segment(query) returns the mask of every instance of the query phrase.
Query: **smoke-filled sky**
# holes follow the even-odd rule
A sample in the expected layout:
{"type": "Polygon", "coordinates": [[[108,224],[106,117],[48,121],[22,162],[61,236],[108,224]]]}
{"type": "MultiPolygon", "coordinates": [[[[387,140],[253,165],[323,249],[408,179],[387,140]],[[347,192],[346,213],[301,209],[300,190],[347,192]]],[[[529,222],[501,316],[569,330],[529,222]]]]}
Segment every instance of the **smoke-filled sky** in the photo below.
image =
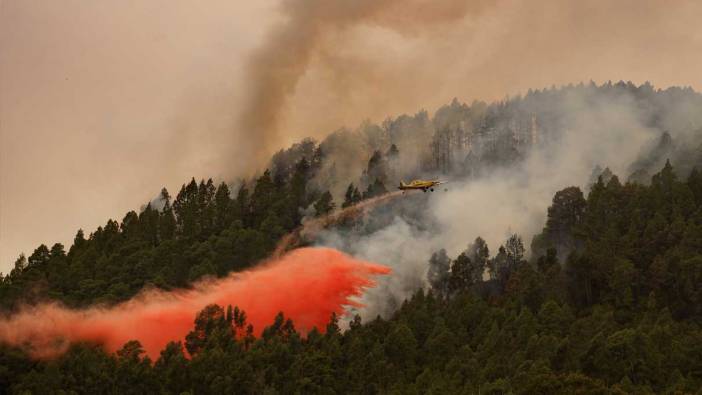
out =
{"type": "Polygon", "coordinates": [[[696,19],[702,14],[702,3],[695,1],[619,1],[503,0],[493,1],[423,0],[353,1],[303,0],[240,2],[210,0],[205,7],[193,1],[60,1],[10,0],[0,2],[0,271],[8,271],[19,252],[30,254],[39,243],[70,242],[78,227],[89,231],[153,198],[164,185],[173,192],[192,176],[228,180],[261,168],[270,152],[305,136],[321,137],[333,129],[424,108],[431,110],[455,97],[465,101],[497,99],[533,88],[584,81],[629,80],[639,83],[649,80],[657,86],[689,85],[702,90],[698,69],[702,71],[702,31],[696,19]]]}

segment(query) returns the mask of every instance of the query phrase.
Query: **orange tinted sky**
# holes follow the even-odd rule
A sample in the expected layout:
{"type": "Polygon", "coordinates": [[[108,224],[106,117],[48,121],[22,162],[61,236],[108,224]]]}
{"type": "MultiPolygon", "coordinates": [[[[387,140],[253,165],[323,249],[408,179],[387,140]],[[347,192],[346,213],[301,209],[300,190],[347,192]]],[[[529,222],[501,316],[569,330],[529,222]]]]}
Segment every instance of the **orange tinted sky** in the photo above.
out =
{"type": "MultiPolygon", "coordinates": [[[[280,43],[265,35],[282,19],[276,0],[250,2],[212,1],[144,1],[10,0],[0,2],[0,271],[7,272],[20,251],[29,255],[38,244],[69,243],[79,227],[89,232],[110,218],[120,219],[128,209],[137,209],[166,186],[173,192],[191,176],[230,179],[252,165],[237,162],[238,150],[252,137],[236,126],[239,108],[252,108],[249,99],[258,87],[245,74],[255,47],[275,58],[280,43]]],[[[326,18],[310,45],[309,56],[291,94],[280,103],[277,137],[262,140],[261,156],[306,135],[321,136],[340,125],[354,126],[366,117],[378,121],[389,115],[425,108],[431,110],[455,97],[464,100],[499,98],[531,88],[583,81],[630,80],[639,83],[650,79],[656,86],[691,85],[699,90],[702,65],[702,31],[696,19],[702,14],[701,4],[693,1],[538,1],[500,0],[457,19],[430,23],[420,18],[430,1],[412,0],[403,11],[404,2],[388,1],[391,17],[347,20],[333,12],[316,16],[326,18]]],[[[317,0],[288,0],[290,7],[319,7],[317,0]]]]}
{"type": "Polygon", "coordinates": [[[214,165],[220,152],[212,147],[217,143],[209,130],[232,124],[226,119],[233,109],[225,108],[239,93],[242,59],[271,21],[270,4],[255,2],[207,1],[207,8],[194,1],[22,1],[0,2],[0,114],[2,139],[0,145],[0,271],[6,272],[22,250],[29,255],[39,243],[70,242],[79,227],[91,231],[111,217],[121,219],[128,209],[136,209],[156,195],[164,185],[175,188],[188,177],[219,176],[224,169],[214,165]]]}

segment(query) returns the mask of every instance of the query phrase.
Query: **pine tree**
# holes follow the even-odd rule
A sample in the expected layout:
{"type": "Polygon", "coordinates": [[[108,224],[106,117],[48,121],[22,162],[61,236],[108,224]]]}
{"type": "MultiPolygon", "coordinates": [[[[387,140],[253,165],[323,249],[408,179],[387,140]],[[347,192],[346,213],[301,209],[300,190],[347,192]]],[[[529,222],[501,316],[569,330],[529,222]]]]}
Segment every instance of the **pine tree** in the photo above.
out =
{"type": "Polygon", "coordinates": [[[291,229],[299,225],[302,217],[300,209],[308,206],[309,204],[307,194],[307,184],[310,174],[310,165],[306,158],[303,157],[296,165],[294,173],[290,181],[288,189],[288,197],[289,201],[288,214],[291,222],[289,226],[291,229]]]}
{"type": "Polygon", "coordinates": [[[384,184],[379,179],[375,179],[373,183],[369,185],[367,189],[363,194],[363,199],[369,199],[375,197],[380,196],[388,192],[384,184]]]}
{"type": "Polygon", "coordinates": [[[276,188],[271,177],[270,171],[266,170],[262,176],[257,179],[255,187],[250,199],[252,227],[259,228],[263,222],[274,208],[273,206],[277,196],[276,188]]]}
{"type": "Polygon", "coordinates": [[[362,200],[360,193],[353,183],[350,183],[346,191],[344,201],[341,208],[346,208],[355,204],[362,200]]]}
{"type": "Polygon", "coordinates": [[[510,267],[511,268],[515,268],[521,263],[522,263],[525,251],[521,237],[516,234],[512,234],[508,239],[505,244],[505,249],[507,253],[507,257],[510,267]]]}
{"type": "Polygon", "coordinates": [[[249,195],[249,190],[246,183],[242,183],[238,190],[236,199],[232,203],[232,214],[234,219],[240,220],[243,226],[250,227],[252,226],[251,208],[250,196],[249,195]]]}
{"type": "Polygon", "coordinates": [[[470,259],[472,264],[475,268],[473,271],[475,275],[472,282],[477,282],[482,281],[482,276],[488,265],[489,255],[490,255],[488,246],[484,239],[477,237],[473,243],[468,248],[465,252],[470,259]]]}
{"type": "Polygon", "coordinates": [[[444,297],[448,295],[450,274],[449,271],[451,262],[444,249],[442,249],[437,252],[433,253],[429,261],[429,267],[427,277],[429,283],[438,294],[444,297]]]}
{"type": "Polygon", "coordinates": [[[175,237],[176,231],[177,223],[174,212],[171,206],[170,201],[170,196],[165,188],[163,188],[161,194],[161,198],[164,203],[164,205],[160,215],[158,228],[159,230],[159,238],[162,240],[169,240],[175,237]]]}
{"type": "Polygon", "coordinates": [[[225,312],[219,305],[212,304],[207,306],[197,314],[194,328],[186,337],[185,347],[190,355],[195,355],[202,351],[206,346],[209,339],[217,330],[231,330],[231,326],[227,323],[226,319],[225,312]]]}
{"type": "Polygon", "coordinates": [[[387,163],[385,159],[379,150],[375,150],[368,162],[367,169],[365,173],[368,180],[380,180],[381,183],[387,181],[388,173],[388,168],[387,163]]]}
{"type": "Polygon", "coordinates": [[[232,220],[232,215],[231,210],[232,200],[230,197],[230,190],[226,183],[222,182],[217,189],[214,199],[215,211],[215,218],[216,230],[220,231],[228,227],[232,220]]]}
{"type": "Polygon", "coordinates": [[[324,215],[329,213],[333,210],[335,206],[332,197],[331,193],[329,191],[325,191],[317,201],[314,205],[315,210],[318,217],[319,216],[324,215]]]}
{"type": "Polygon", "coordinates": [[[449,286],[451,294],[453,294],[464,291],[474,284],[474,280],[476,276],[474,272],[474,268],[471,259],[464,253],[462,253],[452,262],[449,280],[449,286]]]}

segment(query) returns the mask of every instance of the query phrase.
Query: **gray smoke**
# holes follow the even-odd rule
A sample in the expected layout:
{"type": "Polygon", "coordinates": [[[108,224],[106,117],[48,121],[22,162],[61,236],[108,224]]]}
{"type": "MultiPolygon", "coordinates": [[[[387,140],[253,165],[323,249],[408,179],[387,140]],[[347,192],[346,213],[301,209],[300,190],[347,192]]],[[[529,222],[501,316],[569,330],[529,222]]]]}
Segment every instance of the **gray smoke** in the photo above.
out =
{"type": "MultiPolygon", "coordinates": [[[[343,42],[335,42],[340,48],[326,47],[323,42],[351,28],[365,25],[380,27],[405,36],[416,36],[443,24],[450,24],[463,19],[468,13],[477,13],[483,6],[484,1],[470,1],[441,0],[429,2],[420,0],[403,1],[395,0],[380,1],[372,0],[338,1],[316,0],[290,0],[282,2],[281,12],[284,20],[270,32],[264,43],[250,59],[248,73],[250,85],[248,89],[249,94],[244,104],[238,128],[246,134],[247,140],[240,143],[247,144],[240,152],[249,156],[238,162],[254,166],[259,164],[278,148],[287,134],[280,123],[283,111],[289,99],[294,95],[300,80],[308,71],[313,60],[322,57],[333,63],[335,55],[343,51],[343,42]]],[[[329,70],[335,70],[334,85],[340,89],[349,88],[344,80],[351,77],[339,72],[343,64],[330,65],[329,70]]],[[[359,67],[353,71],[354,78],[373,73],[372,69],[359,67]]]]}
{"type": "MultiPolygon", "coordinates": [[[[556,105],[567,115],[558,130],[551,130],[549,138],[529,149],[524,160],[513,166],[494,169],[476,179],[450,182],[445,192],[442,188],[434,193],[407,195],[403,201],[404,207],[387,207],[372,213],[364,228],[349,231],[329,229],[319,240],[319,244],[339,248],[359,257],[388,265],[393,268],[393,274],[381,280],[380,286],[369,291],[361,300],[367,306],[359,311],[364,319],[389,314],[406,298],[424,284],[428,260],[433,252],[445,247],[450,257],[455,257],[479,235],[487,241],[493,254],[512,232],[521,235],[528,247],[533,236],[541,230],[545,222],[546,211],[556,191],[572,185],[580,186],[586,193],[594,167],[607,167],[625,181],[633,162],[647,152],[646,147],[661,138],[663,129],[652,126],[646,110],[641,108],[633,95],[594,95],[586,90],[572,90],[556,105]],[[373,216],[389,217],[380,228],[372,226],[373,216]]],[[[689,117],[689,121],[697,124],[671,129],[672,139],[689,137],[689,130],[699,128],[701,119],[689,117]]],[[[545,113],[547,109],[534,109],[545,113]]],[[[698,133],[696,141],[702,141],[698,133]]]]}

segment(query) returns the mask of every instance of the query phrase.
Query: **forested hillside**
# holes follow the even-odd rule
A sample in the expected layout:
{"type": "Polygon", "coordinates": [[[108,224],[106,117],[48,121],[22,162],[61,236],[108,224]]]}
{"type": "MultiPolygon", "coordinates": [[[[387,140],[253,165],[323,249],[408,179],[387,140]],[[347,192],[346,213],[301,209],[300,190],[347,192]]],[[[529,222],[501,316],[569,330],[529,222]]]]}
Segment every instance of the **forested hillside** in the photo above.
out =
{"type": "MultiPolygon", "coordinates": [[[[392,313],[368,319],[331,317],[327,327],[301,334],[283,312],[255,339],[243,313],[234,306],[203,306],[186,338],[170,344],[156,361],[147,358],[138,341],[129,342],[114,355],[93,344],[77,344],[55,360],[32,360],[24,349],[0,344],[0,393],[49,393],[59,388],[71,393],[528,393],[698,393],[702,385],[702,177],[701,95],[687,89],[654,90],[650,85],[618,84],[589,84],[537,91],[496,103],[451,104],[440,108],[431,119],[426,112],[386,120],[381,126],[366,122],[356,130],[339,130],[320,142],[306,140],[274,155],[267,171],[250,179],[216,185],[212,180],[187,182],[173,198],[167,190],[144,207],[87,234],[79,230],[71,247],[40,245],[32,254],[19,256],[11,272],[0,278],[0,309],[8,314],[25,306],[53,299],[75,308],[98,304],[110,305],[127,300],[145,288],[182,289],[206,275],[219,276],[249,268],[270,255],[280,238],[310,219],[388,192],[399,179],[441,175],[466,184],[493,176],[494,169],[518,169],[535,149],[548,153],[569,129],[584,133],[583,123],[616,134],[623,123],[606,118],[614,109],[634,109],[636,126],[651,131],[652,138],[620,178],[608,169],[596,168],[590,185],[561,184],[540,224],[544,229],[536,236],[511,234],[502,245],[490,245],[478,234],[460,234],[468,248],[452,257],[445,249],[422,255],[421,280],[392,313]]],[[[396,220],[406,210],[417,228],[435,229],[424,216],[431,198],[420,193],[378,213],[338,225],[338,233],[356,241],[396,220]]]]}
{"type": "Polygon", "coordinates": [[[488,247],[479,240],[454,260],[436,253],[429,264],[430,292],[419,290],[388,321],[381,318],[363,324],[357,316],[344,333],[333,316],[323,334],[315,331],[303,338],[282,314],[257,340],[245,333],[245,317],[226,306],[208,306],[196,317],[193,330],[184,341],[170,344],[156,362],[144,357],[138,342],[128,343],[114,356],[88,345],[77,345],[59,359],[46,362],[30,362],[19,350],[3,349],[0,379],[6,391],[43,393],[48,388],[63,388],[83,393],[182,393],[387,393],[645,393],[662,392],[695,393],[702,385],[702,309],[702,176],[695,170],[686,181],[679,181],[669,164],[646,186],[620,183],[615,176],[606,183],[600,178],[586,199],[578,188],[567,188],[555,195],[543,232],[534,242],[547,248],[545,253],[527,262],[519,237],[513,237],[490,259],[488,247]],[[570,248],[567,262],[558,262],[555,248],[570,248]],[[492,275],[486,282],[478,273],[485,269],[492,275]]]}
{"type": "MultiPolygon", "coordinates": [[[[75,307],[98,302],[112,303],[127,299],[147,285],[166,289],[185,286],[202,275],[219,275],[245,268],[267,256],[279,238],[299,225],[303,217],[329,212],[334,206],[345,207],[364,199],[382,194],[404,179],[435,175],[450,175],[458,180],[488,177],[491,169],[518,164],[534,148],[556,146],[562,134],[586,120],[603,116],[602,111],[635,109],[636,122],[647,128],[666,131],[643,151],[625,176],[643,184],[670,158],[679,173],[685,177],[695,165],[702,166],[702,137],[694,125],[702,124],[702,96],[690,89],[672,88],[656,91],[649,83],[640,86],[620,82],[601,85],[590,84],[530,91],[525,95],[490,104],[477,102],[467,105],[455,101],[440,108],[431,119],[425,110],[413,116],[403,115],[377,125],[367,122],[354,130],[340,129],[319,143],[306,140],[274,155],[267,171],[253,179],[215,185],[211,180],[185,183],[174,198],[165,188],[159,197],[139,211],[127,212],[121,221],[111,220],[89,234],[79,229],[72,245],[39,246],[33,253],[18,258],[12,271],[4,276],[0,285],[0,306],[11,309],[18,301],[31,302],[50,297],[75,307]]],[[[617,134],[620,124],[597,118],[594,125],[617,134]]]]}

